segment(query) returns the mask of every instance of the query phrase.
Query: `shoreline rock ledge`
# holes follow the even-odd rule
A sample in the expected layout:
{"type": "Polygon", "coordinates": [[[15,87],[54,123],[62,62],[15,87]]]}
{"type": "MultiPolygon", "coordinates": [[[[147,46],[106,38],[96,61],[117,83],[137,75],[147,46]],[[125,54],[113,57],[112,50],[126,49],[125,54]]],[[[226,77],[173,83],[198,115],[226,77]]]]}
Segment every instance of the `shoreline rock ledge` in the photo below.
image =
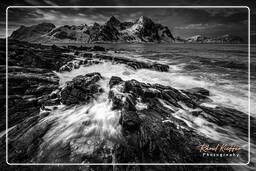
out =
{"type": "MultiPolygon", "coordinates": [[[[185,111],[188,116],[201,117],[207,120],[212,118],[214,123],[221,126],[222,120],[216,119],[216,112],[225,114],[230,117],[230,109],[221,107],[215,109],[202,106],[201,104],[210,101],[209,97],[210,93],[207,89],[197,88],[185,90],[179,90],[169,86],[165,86],[158,84],[153,84],[143,83],[136,80],[129,80],[125,81],[116,76],[112,76],[109,82],[110,91],[108,97],[112,104],[112,110],[121,112],[119,123],[121,126],[121,140],[117,142],[113,141],[114,145],[112,149],[107,148],[104,141],[99,141],[95,151],[91,151],[90,156],[77,155],[74,151],[71,151],[70,143],[55,149],[58,154],[56,160],[61,162],[63,157],[68,161],[76,162],[77,161],[97,162],[101,163],[106,161],[104,155],[108,156],[108,162],[123,163],[174,163],[223,162],[230,162],[222,158],[211,158],[203,157],[198,148],[200,144],[218,144],[219,142],[203,136],[181,119],[177,117],[178,112],[185,111]],[[98,156],[98,150],[103,150],[98,156]]],[[[50,130],[52,122],[44,125],[37,125],[39,118],[44,116],[36,116],[22,123],[16,128],[10,131],[9,135],[12,139],[9,151],[11,160],[22,162],[22,154],[26,154],[26,161],[31,161],[39,152],[40,143],[33,143],[38,141],[42,141],[42,137],[50,130]],[[25,129],[17,136],[17,129],[22,128],[25,129]],[[14,146],[18,142],[23,142],[21,146],[14,146]],[[15,153],[19,149],[24,153],[15,153]],[[24,137],[29,137],[27,141],[24,141],[24,137]],[[33,151],[28,147],[33,146],[33,151]],[[34,125],[33,130],[31,125],[34,125]]],[[[99,73],[88,73],[88,74],[76,77],[65,86],[59,93],[60,100],[68,106],[83,103],[88,103],[92,98],[97,98],[97,95],[103,92],[98,83],[99,80],[104,79],[99,73]]],[[[233,122],[232,127],[241,133],[245,133],[246,129],[236,125],[240,122],[233,122]]],[[[243,118],[243,113],[238,111],[232,110],[232,115],[239,115],[243,118]]],[[[220,166],[221,169],[230,169],[229,166],[220,166]]],[[[125,170],[125,166],[118,166],[119,170],[125,170]]],[[[167,166],[157,168],[160,170],[165,170],[167,166]]],[[[181,166],[182,170],[186,170],[188,166],[181,166]]],[[[215,169],[211,166],[208,166],[209,170],[215,169]]],[[[87,124],[90,125],[89,122],[83,125],[86,129],[87,124]]],[[[145,170],[149,166],[143,166],[145,170]]],[[[242,153],[244,158],[246,153],[242,153]]]]}

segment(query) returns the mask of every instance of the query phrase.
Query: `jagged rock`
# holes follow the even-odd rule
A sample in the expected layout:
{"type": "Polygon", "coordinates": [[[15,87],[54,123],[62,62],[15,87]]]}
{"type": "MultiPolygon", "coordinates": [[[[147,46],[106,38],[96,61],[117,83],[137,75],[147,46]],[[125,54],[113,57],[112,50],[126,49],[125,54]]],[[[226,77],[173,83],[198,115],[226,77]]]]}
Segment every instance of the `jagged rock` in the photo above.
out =
{"type": "Polygon", "coordinates": [[[85,53],[87,52],[83,53],[83,57],[90,58],[92,58],[94,56],[90,53],[85,53]]]}
{"type": "MultiPolygon", "coordinates": [[[[208,90],[201,88],[196,88],[189,90],[180,90],[167,86],[156,84],[147,84],[132,80],[124,81],[120,78],[116,77],[112,77],[110,81],[111,87],[109,98],[111,99],[116,110],[121,110],[120,124],[122,125],[122,132],[126,143],[117,144],[115,151],[115,157],[118,162],[150,162],[148,163],[157,162],[169,163],[176,162],[199,162],[213,160],[216,162],[223,160],[219,158],[211,159],[203,157],[202,156],[197,148],[198,144],[206,143],[211,144],[219,143],[209,139],[208,139],[189,129],[187,124],[173,116],[178,110],[183,110],[188,112],[195,117],[202,116],[204,112],[212,116],[211,118],[205,118],[214,123],[220,126],[227,124],[224,118],[232,118],[233,126],[235,130],[237,126],[234,121],[235,117],[227,116],[233,112],[244,117],[247,115],[245,113],[225,108],[219,108],[215,109],[205,107],[201,105],[200,98],[205,99],[205,96],[210,94],[208,90]],[[147,108],[137,110],[136,107],[137,103],[143,103],[147,105],[147,108]],[[165,106],[169,104],[169,108],[165,106]],[[225,115],[222,117],[219,115],[225,115]]],[[[242,130],[238,131],[245,136],[247,130],[242,128],[244,125],[238,128],[242,130]]]]}
{"type": "Polygon", "coordinates": [[[100,54],[101,55],[97,54],[92,57],[95,58],[103,60],[114,61],[118,63],[125,64],[132,68],[136,70],[139,69],[150,69],[162,72],[168,72],[170,66],[158,63],[149,63],[141,61],[139,61],[131,59],[120,57],[116,57],[100,54]]]}
{"type": "Polygon", "coordinates": [[[66,83],[66,86],[62,89],[60,93],[61,97],[61,102],[64,104],[68,105],[72,104],[76,104],[84,102],[89,102],[93,97],[94,99],[94,95],[100,92],[100,86],[96,83],[102,78],[101,75],[98,73],[90,73],[83,76],[81,75],[76,77],[72,79],[72,81],[66,83]]]}
{"type": "Polygon", "coordinates": [[[185,94],[195,102],[197,103],[212,102],[212,100],[207,96],[210,96],[210,92],[207,90],[203,88],[197,87],[189,89],[185,90],[183,90],[181,91],[185,94]]]}
{"type": "Polygon", "coordinates": [[[105,48],[100,46],[94,46],[90,48],[89,51],[105,51],[105,48]]]}
{"type": "Polygon", "coordinates": [[[141,123],[141,121],[136,111],[134,111],[124,110],[123,112],[122,110],[121,120],[120,118],[120,123],[122,126],[123,131],[126,136],[127,132],[129,132],[130,133],[138,130],[141,123]]]}
{"type": "Polygon", "coordinates": [[[37,88],[29,88],[25,91],[25,95],[29,94],[38,95],[48,94],[51,93],[51,92],[59,87],[60,86],[56,84],[52,85],[41,85],[39,84],[37,88]]]}
{"type": "Polygon", "coordinates": [[[63,65],[59,70],[59,72],[62,72],[67,71],[69,72],[73,69],[71,67],[67,65],[63,65]]]}
{"type": "Polygon", "coordinates": [[[47,122],[43,122],[45,123],[39,125],[35,125],[35,124],[39,118],[39,116],[29,117],[25,122],[22,122],[15,127],[15,128],[10,131],[9,136],[9,142],[8,140],[9,146],[9,152],[8,150],[9,158],[9,162],[30,162],[32,158],[34,158],[39,152],[39,145],[40,141],[44,141],[42,139],[43,136],[50,127],[51,123],[47,122]]]}
{"type": "MultiPolygon", "coordinates": [[[[56,45],[49,46],[38,44],[32,44],[25,42],[17,41],[10,39],[8,42],[8,104],[8,115],[9,127],[11,127],[19,123],[20,123],[28,118],[33,117],[39,114],[40,110],[45,105],[56,105],[60,103],[58,95],[53,98],[48,95],[52,93],[51,92],[58,88],[59,84],[59,79],[57,75],[52,70],[58,70],[60,66],[61,66],[68,61],[73,59],[73,56],[62,54],[70,51],[67,49],[62,47],[54,46],[56,45]]],[[[0,66],[1,82],[0,89],[1,87],[1,113],[5,113],[5,102],[6,98],[4,92],[5,94],[5,66],[0,66]]],[[[1,115],[1,120],[5,120],[5,115],[1,115]]],[[[6,127],[1,123],[0,128],[2,129],[6,127]]],[[[1,44],[6,45],[1,39],[1,44]]],[[[5,46],[0,46],[2,51],[5,46]]]]}
{"type": "Polygon", "coordinates": [[[208,96],[210,95],[209,91],[203,88],[199,87],[194,87],[196,88],[186,89],[186,91],[187,91],[193,94],[194,94],[194,93],[203,95],[208,96]]]}
{"type": "Polygon", "coordinates": [[[73,70],[73,69],[77,69],[80,68],[80,65],[88,66],[90,65],[102,63],[102,62],[98,60],[88,59],[75,59],[73,60],[68,62],[62,66],[60,67],[59,72],[69,72],[73,70]]]}
{"type": "Polygon", "coordinates": [[[112,76],[109,82],[110,88],[111,88],[115,85],[121,83],[123,81],[120,77],[112,76]]]}
{"type": "MultiPolygon", "coordinates": [[[[44,97],[44,101],[49,100],[48,94],[49,94],[56,89],[58,89],[59,83],[59,79],[56,74],[50,71],[45,69],[24,67],[14,66],[9,66],[8,69],[8,115],[9,127],[13,126],[18,123],[19,123],[26,118],[39,114],[40,108],[44,103],[41,99],[44,97]]],[[[1,75],[4,70],[5,66],[0,66],[1,75]]],[[[0,80],[2,83],[5,83],[5,78],[1,76],[0,80]]],[[[2,95],[4,103],[6,97],[2,95]]],[[[3,92],[4,93],[6,92],[1,90],[1,96],[3,92]]],[[[3,84],[3,88],[5,89],[5,84],[3,84]]],[[[1,105],[5,108],[5,104],[1,105]]],[[[1,123],[1,129],[3,126],[1,123]]],[[[55,104],[58,102],[57,99],[55,104]]]]}
{"type": "Polygon", "coordinates": [[[79,52],[77,51],[73,54],[75,55],[79,55],[79,52]]]}
{"type": "Polygon", "coordinates": [[[167,65],[159,64],[155,63],[151,65],[152,68],[157,71],[166,72],[169,70],[169,66],[167,65]]]}
{"type": "Polygon", "coordinates": [[[59,72],[69,71],[67,72],[69,72],[73,70],[74,69],[75,69],[79,68],[81,63],[84,63],[79,61],[81,60],[72,60],[74,61],[70,61],[61,67],[60,66],[59,72]]]}
{"type": "Polygon", "coordinates": [[[27,42],[22,42],[18,41],[10,40],[8,46],[8,51],[11,53],[8,53],[8,65],[11,66],[17,66],[33,68],[41,68],[50,70],[54,70],[58,71],[61,66],[62,66],[69,61],[71,61],[74,57],[75,56],[64,54],[62,53],[67,52],[71,51],[69,49],[52,46],[48,46],[39,44],[31,44],[27,42]]]}

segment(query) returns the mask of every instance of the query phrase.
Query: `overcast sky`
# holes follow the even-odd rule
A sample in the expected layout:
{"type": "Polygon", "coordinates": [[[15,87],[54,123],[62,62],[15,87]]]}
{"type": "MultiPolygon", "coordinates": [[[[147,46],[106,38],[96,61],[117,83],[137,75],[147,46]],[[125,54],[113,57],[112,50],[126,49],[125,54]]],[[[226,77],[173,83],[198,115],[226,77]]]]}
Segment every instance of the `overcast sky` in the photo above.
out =
{"type": "MultiPolygon", "coordinates": [[[[57,8],[45,9],[36,8],[32,9],[11,9],[8,10],[9,22],[9,34],[22,25],[28,26],[44,22],[49,22],[55,24],[56,26],[65,25],[72,25],[89,24],[94,22],[103,23],[107,21],[110,16],[114,16],[123,21],[133,21],[143,15],[149,17],[155,22],[168,26],[175,36],[187,37],[199,34],[210,36],[229,34],[239,35],[246,40],[248,27],[247,28],[248,20],[248,12],[247,8],[233,9],[228,8],[224,9],[208,8],[200,9],[196,8],[192,9],[172,9],[168,8],[158,9],[144,9],[140,8],[132,9],[110,9],[84,8],[62,9],[57,8]]],[[[127,0],[121,1],[114,0],[112,4],[101,0],[101,4],[95,0],[87,0],[88,4],[80,0],[73,0],[69,1],[65,4],[61,3],[61,0],[44,0],[39,2],[30,0],[21,0],[16,2],[11,2],[14,4],[2,4],[6,6],[11,5],[134,5],[134,1],[133,0],[125,1],[127,0]]],[[[198,0],[190,0],[188,1],[193,3],[187,4],[188,0],[181,0],[175,2],[169,3],[165,0],[165,5],[216,5],[216,0],[212,1],[206,0],[202,1],[198,0]]],[[[0,20],[0,34],[2,38],[5,34],[5,22],[2,17],[0,20]]],[[[147,5],[162,5],[162,3],[155,4],[153,1],[149,0],[147,5]]],[[[232,0],[234,1],[233,5],[236,5],[237,0],[232,0]]],[[[228,5],[223,3],[219,5],[228,5]]],[[[144,5],[142,4],[135,4],[136,5],[144,5]]],[[[5,15],[3,12],[1,15],[5,15]]]]}

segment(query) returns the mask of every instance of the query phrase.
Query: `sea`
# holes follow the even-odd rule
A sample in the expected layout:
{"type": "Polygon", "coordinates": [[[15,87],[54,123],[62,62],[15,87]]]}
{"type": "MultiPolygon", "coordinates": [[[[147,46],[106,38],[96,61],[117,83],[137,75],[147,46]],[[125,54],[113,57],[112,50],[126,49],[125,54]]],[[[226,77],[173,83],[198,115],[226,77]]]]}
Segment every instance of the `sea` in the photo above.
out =
{"type": "MultiPolygon", "coordinates": [[[[172,86],[176,88],[185,89],[196,87],[202,87],[208,89],[211,94],[211,98],[215,104],[233,108],[249,114],[249,109],[251,116],[256,117],[256,45],[251,45],[249,55],[249,48],[247,44],[145,44],[110,43],[106,44],[88,44],[84,46],[91,46],[98,45],[107,48],[108,50],[105,54],[124,57],[142,61],[156,62],[169,65],[170,68],[168,73],[163,73],[154,71],[146,70],[132,71],[128,78],[136,79],[140,81],[152,83],[157,83],[165,85],[172,86]]],[[[112,72],[111,76],[116,72],[112,70],[108,70],[107,72],[112,72]]],[[[74,44],[77,46],[81,46],[81,44],[74,44]]],[[[126,74],[121,75],[121,77],[125,77],[126,74]]]]}

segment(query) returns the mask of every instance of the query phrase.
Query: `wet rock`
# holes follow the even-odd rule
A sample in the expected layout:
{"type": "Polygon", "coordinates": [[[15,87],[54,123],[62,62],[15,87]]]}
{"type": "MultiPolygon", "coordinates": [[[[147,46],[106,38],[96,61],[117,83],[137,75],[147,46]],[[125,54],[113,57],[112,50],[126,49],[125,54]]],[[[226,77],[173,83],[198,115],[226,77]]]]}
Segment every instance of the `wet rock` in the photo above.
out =
{"type": "Polygon", "coordinates": [[[100,46],[94,46],[90,48],[89,51],[105,51],[105,48],[100,46]]]}
{"type": "MultiPolygon", "coordinates": [[[[248,137],[248,124],[249,116],[246,114],[242,112],[235,109],[224,107],[218,106],[214,108],[204,106],[200,105],[200,108],[206,113],[212,117],[207,117],[207,120],[220,126],[223,127],[228,125],[229,126],[236,130],[236,132],[235,133],[239,135],[241,137],[248,137]]],[[[250,119],[251,123],[256,123],[256,119],[250,116],[250,119]]],[[[251,127],[252,130],[256,130],[256,128],[255,124],[252,124],[251,127]]],[[[252,139],[256,140],[256,136],[252,136],[252,139]]]]}
{"type": "Polygon", "coordinates": [[[159,90],[151,88],[144,88],[143,90],[142,88],[144,98],[153,98],[160,97],[161,96],[161,92],[159,90]]]}
{"type": "Polygon", "coordinates": [[[42,140],[43,135],[45,134],[50,127],[51,123],[47,122],[41,123],[43,124],[35,125],[35,124],[39,118],[39,116],[35,116],[25,120],[27,121],[20,124],[19,124],[13,129],[12,129],[8,135],[9,135],[9,142],[8,140],[9,146],[8,144],[9,150],[9,162],[29,162],[38,154],[39,150],[39,143],[44,140],[42,140]],[[22,129],[21,131],[19,130],[22,129]]]}
{"type": "Polygon", "coordinates": [[[48,96],[47,99],[43,99],[38,101],[40,103],[42,104],[40,105],[47,106],[52,106],[60,104],[61,100],[58,98],[52,99],[48,99],[48,96]]]}
{"type": "Polygon", "coordinates": [[[65,64],[64,65],[60,67],[59,72],[67,72],[65,71],[69,72],[73,70],[73,69],[77,69],[80,68],[80,65],[89,66],[95,64],[103,63],[101,61],[90,59],[82,59],[84,60],[79,59],[75,59],[75,60],[70,61],[65,64]]]}
{"type": "Polygon", "coordinates": [[[81,66],[80,65],[84,63],[84,61],[82,60],[75,59],[75,60],[67,62],[66,64],[60,67],[59,72],[69,71],[67,72],[69,72],[73,70],[73,69],[77,69],[81,66]]]}
{"type": "MultiPolygon", "coordinates": [[[[9,128],[29,117],[35,116],[39,113],[41,105],[46,101],[49,100],[48,94],[49,94],[53,91],[58,88],[59,84],[59,79],[56,74],[46,69],[35,68],[15,66],[9,66],[8,69],[8,114],[9,128]]],[[[5,66],[0,66],[0,72],[4,71],[5,66]]],[[[0,79],[2,83],[5,83],[5,78],[1,77],[0,79]]],[[[5,90],[5,84],[2,84],[2,88],[5,90]]],[[[2,95],[4,103],[6,97],[2,95]]],[[[55,104],[59,103],[57,99],[54,103],[55,104]]],[[[1,106],[5,109],[5,104],[1,106]]],[[[2,123],[0,126],[2,129],[2,123]]],[[[5,93],[5,91],[0,92],[5,93]]]]}
{"type": "Polygon", "coordinates": [[[129,132],[133,132],[138,130],[141,123],[141,121],[137,113],[135,112],[137,111],[130,111],[124,110],[123,112],[122,110],[121,120],[120,118],[120,123],[122,126],[124,133],[125,134],[127,134],[127,130],[129,132]]]}
{"type": "Polygon", "coordinates": [[[112,76],[109,82],[110,88],[111,88],[115,85],[119,84],[124,81],[119,77],[113,76],[112,76]]]}
{"type": "Polygon", "coordinates": [[[64,54],[62,53],[69,52],[71,51],[67,48],[54,46],[49,46],[38,44],[31,44],[27,42],[22,42],[14,40],[10,40],[8,46],[8,51],[11,52],[7,54],[9,55],[8,62],[9,66],[15,65],[16,66],[35,68],[42,68],[52,70],[59,70],[59,68],[69,61],[71,61],[74,57],[75,56],[64,54]]]}
{"type": "Polygon", "coordinates": [[[122,98],[123,100],[123,95],[111,90],[109,93],[109,99],[111,99],[112,103],[112,110],[118,110],[118,109],[120,110],[123,106],[123,102],[122,98]]]}
{"type": "Polygon", "coordinates": [[[200,110],[198,111],[192,111],[191,113],[192,115],[197,117],[198,116],[203,112],[200,110]]]}
{"type": "Polygon", "coordinates": [[[72,81],[66,83],[66,86],[61,90],[60,94],[62,103],[68,105],[72,104],[76,104],[84,102],[88,102],[92,99],[93,99],[96,94],[100,92],[100,86],[96,83],[102,78],[101,75],[98,73],[90,73],[83,76],[81,75],[76,77],[72,79],[72,81]]]}
{"type": "Polygon", "coordinates": [[[126,96],[123,101],[123,109],[127,110],[128,111],[136,111],[136,99],[137,99],[135,95],[133,94],[126,94],[126,96]]]}
{"type": "Polygon", "coordinates": [[[148,62],[148,63],[143,61],[139,61],[132,59],[122,57],[110,56],[101,54],[97,54],[92,57],[104,60],[113,61],[111,62],[115,61],[117,63],[125,64],[130,67],[136,70],[139,69],[150,69],[162,72],[168,72],[170,66],[158,63],[152,63],[148,62]]]}
{"type": "Polygon", "coordinates": [[[169,66],[168,65],[164,65],[155,63],[151,65],[151,69],[152,68],[155,70],[163,72],[167,72],[169,70],[169,66]]]}
{"type": "Polygon", "coordinates": [[[193,88],[184,90],[181,91],[190,98],[193,102],[198,103],[212,102],[212,100],[207,96],[210,96],[210,92],[207,90],[203,88],[199,87],[197,87],[193,88]]]}
{"type": "MultiPolygon", "coordinates": [[[[106,51],[106,49],[104,47],[96,45],[91,47],[85,46],[76,46],[68,45],[67,48],[68,49],[78,52],[78,53],[82,51],[89,51],[87,52],[94,51],[106,51]]],[[[89,52],[88,54],[90,54],[89,52]]]]}
{"type": "Polygon", "coordinates": [[[165,86],[161,86],[157,84],[147,84],[136,81],[137,80],[122,81],[122,79],[117,77],[112,77],[114,78],[110,80],[110,85],[113,85],[110,87],[119,87],[118,93],[113,93],[111,97],[109,98],[114,99],[118,97],[114,95],[118,95],[119,103],[117,103],[117,107],[118,105],[119,107],[122,100],[122,105],[130,99],[132,103],[129,104],[133,104],[129,106],[133,106],[137,104],[135,102],[137,98],[139,98],[144,102],[151,102],[155,101],[155,99],[159,98],[165,100],[175,106],[175,107],[182,108],[180,104],[177,102],[182,102],[190,108],[196,108],[197,106],[197,102],[195,101],[187,95],[180,90],[175,89],[171,87],[165,86]],[[125,96],[124,100],[121,99],[125,96]],[[121,94],[125,92],[125,95],[121,94]],[[119,86],[114,86],[114,85],[118,85],[119,86]]]}
{"type": "Polygon", "coordinates": [[[92,53],[85,53],[87,52],[83,53],[83,57],[90,58],[94,57],[93,56],[92,53]]]}
{"type": "Polygon", "coordinates": [[[29,88],[25,91],[25,95],[29,94],[38,95],[49,94],[54,90],[56,90],[59,86],[55,84],[51,85],[52,84],[48,85],[50,84],[46,85],[41,85],[39,84],[37,88],[29,88]]]}
{"type": "Polygon", "coordinates": [[[77,51],[73,54],[75,55],[79,55],[79,52],[77,51]]]}
{"type": "Polygon", "coordinates": [[[162,94],[163,99],[167,101],[176,107],[182,108],[178,103],[178,93],[177,95],[174,91],[170,90],[164,90],[163,89],[162,94]]]}
{"type": "Polygon", "coordinates": [[[197,148],[199,144],[207,143],[212,144],[220,143],[213,140],[207,139],[191,129],[185,122],[173,116],[178,110],[183,110],[189,113],[195,117],[204,116],[204,112],[208,113],[213,112],[211,109],[204,109],[200,106],[201,102],[197,99],[203,98],[204,100],[207,90],[202,91],[203,95],[196,92],[191,92],[183,90],[179,90],[172,87],[155,84],[146,84],[133,80],[123,81],[121,78],[113,77],[110,82],[111,86],[111,92],[109,96],[115,106],[115,110],[121,110],[121,114],[120,123],[122,127],[122,135],[124,136],[125,142],[117,145],[115,151],[115,157],[117,162],[133,162],[150,163],[155,162],[159,163],[196,162],[216,162],[224,160],[219,158],[211,159],[203,157],[197,148]],[[135,107],[137,103],[143,103],[147,105],[147,107],[139,110],[135,107]],[[193,99],[196,95],[197,100],[193,99]]]}
{"type": "Polygon", "coordinates": [[[196,94],[204,95],[205,96],[209,96],[210,94],[209,90],[207,90],[203,88],[199,87],[194,87],[196,88],[186,89],[186,91],[191,93],[193,94],[197,93],[196,94]]]}

